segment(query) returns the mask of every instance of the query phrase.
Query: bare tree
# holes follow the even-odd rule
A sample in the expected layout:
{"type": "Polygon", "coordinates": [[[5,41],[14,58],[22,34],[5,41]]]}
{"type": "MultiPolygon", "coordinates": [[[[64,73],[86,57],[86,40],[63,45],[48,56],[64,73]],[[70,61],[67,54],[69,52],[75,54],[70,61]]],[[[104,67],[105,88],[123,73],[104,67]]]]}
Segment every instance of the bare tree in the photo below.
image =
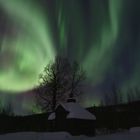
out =
{"type": "Polygon", "coordinates": [[[138,87],[134,87],[133,89],[133,93],[131,94],[134,94],[134,100],[140,100],[140,88],[138,87]]]}
{"type": "Polygon", "coordinates": [[[72,66],[71,73],[70,72],[69,87],[70,85],[69,90],[70,94],[69,92],[69,97],[73,98],[76,94],[76,96],[80,94],[81,94],[81,90],[80,90],[82,86],[82,82],[84,81],[86,77],[85,76],[85,71],[83,71],[82,66],[81,68],[77,62],[74,62],[72,66]]]}
{"type": "Polygon", "coordinates": [[[101,102],[101,106],[107,106],[112,104],[112,98],[110,94],[107,93],[109,92],[105,92],[104,94],[103,92],[103,96],[101,102]]]}
{"type": "Polygon", "coordinates": [[[1,108],[0,113],[1,114],[3,115],[14,116],[14,114],[11,103],[10,102],[8,103],[7,104],[5,107],[1,108]]]}
{"type": "Polygon", "coordinates": [[[123,102],[123,98],[121,90],[117,88],[115,84],[113,83],[111,86],[111,91],[109,92],[105,92],[103,95],[102,104],[106,106],[107,105],[114,105],[121,104],[123,102]]]}
{"type": "Polygon", "coordinates": [[[138,100],[140,99],[140,89],[137,87],[133,87],[135,88],[128,88],[126,92],[126,96],[127,100],[128,103],[133,101],[138,100]]]}
{"type": "Polygon", "coordinates": [[[36,95],[37,103],[41,106],[43,110],[48,111],[54,111],[57,104],[62,101],[69,97],[72,97],[79,94],[80,85],[83,79],[84,79],[84,75],[85,75],[81,67],[76,62],[72,63],[70,63],[68,59],[58,56],[55,59],[55,61],[53,63],[51,62],[45,67],[43,73],[40,74],[39,79],[39,85],[36,89],[36,95]]]}

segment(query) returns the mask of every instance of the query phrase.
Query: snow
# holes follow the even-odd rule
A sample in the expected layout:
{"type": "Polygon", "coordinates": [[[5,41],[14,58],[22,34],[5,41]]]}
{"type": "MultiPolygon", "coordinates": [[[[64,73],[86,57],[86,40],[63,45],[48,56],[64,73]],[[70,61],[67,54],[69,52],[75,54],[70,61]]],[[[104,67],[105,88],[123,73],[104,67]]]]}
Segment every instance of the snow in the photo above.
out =
{"type": "MultiPolygon", "coordinates": [[[[82,119],[92,120],[96,120],[96,117],[92,114],[82,107],[77,103],[70,102],[68,103],[63,103],[65,104],[61,103],[60,105],[62,105],[65,110],[69,112],[69,115],[68,113],[67,118],[71,118],[82,119]]],[[[48,118],[48,120],[52,120],[55,119],[55,113],[54,112],[50,114],[48,118]]]]}
{"type": "Polygon", "coordinates": [[[64,132],[52,133],[43,133],[27,132],[24,132],[20,133],[14,133],[2,135],[0,135],[0,140],[69,140],[70,136],[72,139],[72,136],[68,133],[64,132]]]}
{"type": "Polygon", "coordinates": [[[55,118],[56,117],[54,112],[50,114],[48,118],[48,120],[54,120],[55,118]]]}
{"type": "Polygon", "coordinates": [[[92,114],[82,107],[77,103],[69,102],[70,103],[61,104],[65,109],[66,110],[70,113],[67,115],[67,118],[71,118],[84,119],[92,120],[96,120],[96,117],[92,114]]]}
{"type": "Polygon", "coordinates": [[[86,140],[140,140],[140,134],[138,133],[134,134],[126,133],[118,133],[116,134],[108,135],[93,137],[95,138],[89,138],[86,140]]]}
{"type": "Polygon", "coordinates": [[[136,132],[140,132],[140,127],[132,127],[134,128],[130,128],[129,132],[132,133],[136,132]]]}
{"type": "Polygon", "coordinates": [[[139,132],[135,133],[124,132],[108,135],[98,136],[92,137],[88,137],[83,135],[79,136],[72,136],[68,133],[64,132],[44,133],[26,132],[21,132],[23,133],[14,133],[2,135],[0,135],[0,140],[140,140],[140,134],[139,132]]]}

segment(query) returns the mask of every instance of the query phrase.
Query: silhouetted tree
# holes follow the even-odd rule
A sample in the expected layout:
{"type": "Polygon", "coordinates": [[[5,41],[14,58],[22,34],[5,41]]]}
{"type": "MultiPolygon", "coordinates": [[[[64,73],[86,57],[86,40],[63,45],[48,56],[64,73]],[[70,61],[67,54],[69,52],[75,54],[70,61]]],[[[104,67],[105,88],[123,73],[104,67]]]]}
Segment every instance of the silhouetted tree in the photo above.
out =
{"type": "Polygon", "coordinates": [[[114,83],[111,85],[111,89],[110,92],[106,92],[103,94],[102,101],[102,105],[106,105],[104,106],[109,105],[115,105],[119,104],[123,102],[123,98],[121,90],[117,88],[115,84],[114,83]]]}
{"type": "Polygon", "coordinates": [[[123,99],[122,93],[120,89],[117,87],[115,83],[112,84],[112,90],[111,88],[112,92],[112,95],[111,93],[112,99],[112,104],[116,105],[122,103],[123,99]]]}
{"type": "Polygon", "coordinates": [[[6,103],[8,104],[4,106],[6,107],[1,108],[0,113],[1,114],[3,115],[14,116],[13,108],[12,107],[11,103],[6,103]]]}
{"type": "Polygon", "coordinates": [[[85,74],[81,67],[80,67],[78,63],[74,62],[75,63],[70,63],[68,59],[58,56],[57,55],[54,62],[50,62],[44,69],[43,73],[40,74],[39,79],[39,85],[36,89],[36,91],[37,103],[41,106],[43,110],[48,111],[54,111],[57,104],[62,101],[69,97],[73,97],[79,95],[80,93],[81,84],[85,77],[85,74]]]}
{"type": "Polygon", "coordinates": [[[126,98],[128,103],[133,101],[138,100],[140,99],[140,89],[137,87],[133,87],[135,88],[128,88],[126,92],[126,98]]]}
{"type": "Polygon", "coordinates": [[[112,104],[112,99],[111,95],[107,92],[106,92],[102,94],[104,95],[103,96],[101,102],[102,103],[101,106],[107,106],[112,104]]]}
{"type": "Polygon", "coordinates": [[[82,81],[87,77],[84,76],[86,75],[84,70],[83,72],[82,66],[81,68],[77,62],[75,62],[71,65],[71,69],[69,77],[69,86],[68,84],[69,88],[69,97],[73,98],[76,94],[77,95],[81,94],[81,90],[78,89],[81,89],[82,85],[82,81]]]}

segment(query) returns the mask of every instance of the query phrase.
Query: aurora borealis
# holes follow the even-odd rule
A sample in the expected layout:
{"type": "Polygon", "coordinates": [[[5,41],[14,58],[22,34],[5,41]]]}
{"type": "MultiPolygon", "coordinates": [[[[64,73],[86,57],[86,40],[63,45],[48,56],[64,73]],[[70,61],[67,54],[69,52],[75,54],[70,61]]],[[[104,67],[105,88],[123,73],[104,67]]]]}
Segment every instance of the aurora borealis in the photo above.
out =
{"type": "Polygon", "coordinates": [[[1,0],[0,3],[2,8],[6,15],[7,15],[5,21],[6,20],[3,26],[7,26],[1,38],[1,61],[2,68],[0,74],[0,88],[3,90],[27,90],[33,87],[33,86],[37,81],[37,76],[38,74],[42,69],[44,65],[44,61],[46,60],[45,64],[46,62],[47,64],[49,60],[53,58],[55,53],[53,47],[53,43],[52,43],[47,23],[44,18],[43,14],[35,4],[34,4],[32,8],[32,3],[31,1],[15,0],[10,1],[8,0],[1,0]]]}
{"type": "Polygon", "coordinates": [[[139,8],[140,2],[136,0],[0,0],[0,78],[0,90],[16,92],[24,91],[32,89],[37,83],[38,75],[42,70],[44,66],[54,58],[56,54],[60,54],[66,56],[72,60],[75,59],[79,61],[86,71],[88,79],[92,86],[105,91],[114,80],[119,88],[124,89],[136,87],[139,87],[140,77],[140,65],[139,61],[140,52],[139,48],[140,42],[140,10],[139,8]]]}
{"type": "Polygon", "coordinates": [[[13,0],[12,1],[6,0],[1,0],[1,7],[3,12],[6,16],[7,23],[11,24],[4,28],[7,28],[1,39],[1,45],[2,65],[0,87],[4,90],[24,90],[33,87],[36,81],[38,73],[41,71],[43,66],[47,64],[50,60],[54,58],[55,53],[59,52],[66,53],[69,57],[73,57],[78,60],[83,62],[82,64],[87,71],[88,75],[93,77],[95,83],[103,79],[104,74],[110,63],[112,56],[108,56],[104,62],[106,64],[102,64],[102,58],[113,54],[108,52],[110,52],[117,37],[120,9],[118,12],[118,7],[121,5],[119,1],[116,2],[111,0],[107,2],[87,1],[89,2],[81,1],[70,1],[70,2],[61,0],[50,3],[46,0],[45,7],[41,7],[41,2],[39,6],[39,1],[33,2],[35,1],[13,0]],[[99,63],[101,63],[100,70],[98,67],[99,63]],[[108,13],[109,15],[108,19],[105,19],[108,13]],[[8,55],[5,59],[5,54],[8,55]],[[108,4],[108,10],[106,4],[108,4]],[[98,4],[99,8],[96,8],[98,4]],[[53,14],[55,15],[50,15],[49,13],[53,14]],[[99,73],[97,78],[97,73],[99,73]],[[53,35],[50,33],[53,32],[53,35]],[[3,58],[5,62],[3,62],[3,58]]]}

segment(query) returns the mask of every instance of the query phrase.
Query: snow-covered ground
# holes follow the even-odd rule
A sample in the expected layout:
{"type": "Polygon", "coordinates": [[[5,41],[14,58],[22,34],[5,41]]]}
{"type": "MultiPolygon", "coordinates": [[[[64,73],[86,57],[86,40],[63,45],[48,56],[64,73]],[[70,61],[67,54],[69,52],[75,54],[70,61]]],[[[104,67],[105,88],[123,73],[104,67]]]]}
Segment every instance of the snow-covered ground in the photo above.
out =
{"type": "Polygon", "coordinates": [[[0,135],[0,140],[140,140],[140,133],[138,132],[138,128],[134,128],[133,131],[123,132],[118,133],[109,135],[105,135],[92,137],[82,136],[83,135],[79,136],[72,136],[68,133],[64,132],[50,133],[40,133],[30,132],[14,133],[2,135],[0,135]]]}

